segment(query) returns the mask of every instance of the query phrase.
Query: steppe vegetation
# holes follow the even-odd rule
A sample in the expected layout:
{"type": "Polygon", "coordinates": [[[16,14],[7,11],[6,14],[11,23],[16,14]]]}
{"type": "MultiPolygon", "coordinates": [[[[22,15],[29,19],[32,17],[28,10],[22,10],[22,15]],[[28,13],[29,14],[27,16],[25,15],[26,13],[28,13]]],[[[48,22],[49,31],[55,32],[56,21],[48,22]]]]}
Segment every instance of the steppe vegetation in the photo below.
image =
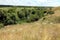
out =
{"type": "Polygon", "coordinates": [[[48,7],[1,7],[0,10],[0,24],[4,26],[8,25],[19,24],[25,23],[29,23],[37,21],[43,17],[49,14],[54,14],[54,11],[50,10],[53,8],[51,7],[46,8],[48,7]]]}
{"type": "Polygon", "coordinates": [[[1,27],[0,32],[0,40],[60,40],[60,9],[58,8],[44,7],[4,7],[0,8],[0,29],[1,27]]]}

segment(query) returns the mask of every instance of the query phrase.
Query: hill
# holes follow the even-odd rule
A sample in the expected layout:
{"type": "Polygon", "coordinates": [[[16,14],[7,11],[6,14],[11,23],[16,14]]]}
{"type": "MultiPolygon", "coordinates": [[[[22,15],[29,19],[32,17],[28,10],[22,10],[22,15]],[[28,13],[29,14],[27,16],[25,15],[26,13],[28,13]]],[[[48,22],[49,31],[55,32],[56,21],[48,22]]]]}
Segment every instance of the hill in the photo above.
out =
{"type": "MultiPolygon", "coordinates": [[[[32,23],[24,23],[25,24],[9,25],[4,27],[4,28],[0,29],[0,40],[60,40],[60,23],[53,23],[53,22],[48,22],[47,24],[46,21],[48,20],[49,21],[52,19],[54,22],[56,22],[56,21],[54,21],[55,19],[54,19],[55,17],[59,17],[60,14],[59,13],[60,13],[59,8],[57,10],[54,10],[55,14],[52,15],[48,15],[44,17],[47,19],[45,21],[40,20],[32,23]],[[48,19],[49,19],[49,20],[48,19]]],[[[55,8],[54,8],[55,9],[55,8]]]]}
{"type": "Polygon", "coordinates": [[[36,23],[23,24],[14,25],[8,26],[7,26],[4,28],[0,29],[0,40],[60,40],[60,24],[46,24],[44,23],[42,24],[38,22],[34,22],[36,23]]]}

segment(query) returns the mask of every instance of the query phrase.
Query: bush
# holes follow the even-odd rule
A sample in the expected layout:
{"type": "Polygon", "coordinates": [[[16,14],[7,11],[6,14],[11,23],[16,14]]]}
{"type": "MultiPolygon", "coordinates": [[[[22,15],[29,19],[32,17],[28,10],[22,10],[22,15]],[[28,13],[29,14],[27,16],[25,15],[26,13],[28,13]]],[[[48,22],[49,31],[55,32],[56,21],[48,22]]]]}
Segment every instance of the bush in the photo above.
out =
{"type": "Polygon", "coordinates": [[[4,27],[3,23],[0,23],[0,29],[4,27]]]}
{"type": "Polygon", "coordinates": [[[6,12],[11,13],[15,13],[15,9],[13,8],[10,9],[6,12]]]}
{"type": "Polygon", "coordinates": [[[19,13],[18,11],[18,16],[20,19],[24,19],[25,15],[25,13],[24,13],[20,11],[19,13]]]}
{"type": "Polygon", "coordinates": [[[6,21],[6,16],[3,10],[0,10],[0,22],[3,23],[4,23],[5,19],[6,21]]]}
{"type": "Polygon", "coordinates": [[[39,16],[35,14],[35,15],[30,14],[32,15],[28,16],[27,21],[27,22],[31,22],[38,21],[39,17],[39,16]]]}
{"type": "Polygon", "coordinates": [[[4,25],[6,25],[17,24],[19,20],[19,19],[16,13],[8,13],[5,21],[4,20],[4,25]]]}
{"type": "Polygon", "coordinates": [[[47,14],[54,14],[54,11],[48,11],[47,14]]]}

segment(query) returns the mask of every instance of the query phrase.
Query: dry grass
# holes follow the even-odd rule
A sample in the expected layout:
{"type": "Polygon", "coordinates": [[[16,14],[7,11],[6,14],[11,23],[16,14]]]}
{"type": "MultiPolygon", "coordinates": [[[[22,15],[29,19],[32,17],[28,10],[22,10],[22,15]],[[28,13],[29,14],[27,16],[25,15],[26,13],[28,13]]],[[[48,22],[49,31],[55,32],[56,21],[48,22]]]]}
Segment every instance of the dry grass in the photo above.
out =
{"type": "MultiPolygon", "coordinates": [[[[60,40],[60,24],[46,23],[46,22],[41,23],[41,22],[38,21],[38,22],[34,22],[35,23],[17,24],[17,25],[10,25],[10,26],[8,25],[8,26],[6,26],[5,28],[0,29],[0,40],[60,40]]],[[[55,11],[55,14],[53,14],[53,16],[52,16],[53,17],[53,16],[60,16],[60,15],[58,15],[60,13],[58,10],[57,11],[55,11]],[[58,13],[58,14],[57,13],[58,13]]],[[[54,19],[52,18],[52,19],[54,19]]],[[[49,17],[50,18],[50,17],[49,17]]]]}
{"type": "Polygon", "coordinates": [[[13,25],[10,26],[6,26],[5,28],[0,29],[0,40],[60,40],[60,24],[43,24],[45,23],[42,24],[38,22],[34,22],[36,23],[24,24],[18,25],[20,24],[16,25],[11,26],[13,25]]]}

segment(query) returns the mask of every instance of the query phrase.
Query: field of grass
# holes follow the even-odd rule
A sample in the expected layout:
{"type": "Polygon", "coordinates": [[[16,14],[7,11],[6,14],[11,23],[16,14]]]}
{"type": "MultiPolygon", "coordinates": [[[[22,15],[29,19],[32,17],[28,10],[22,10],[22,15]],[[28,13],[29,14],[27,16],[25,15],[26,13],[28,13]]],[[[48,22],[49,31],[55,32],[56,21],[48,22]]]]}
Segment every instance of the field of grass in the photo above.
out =
{"type": "Polygon", "coordinates": [[[13,25],[7,26],[4,28],[0,29],[0,40],[60,40],[60,24],[48,24],[36,22],[32,23],[26,24],[28,23],[24,24],[13,25]]]}
{"type": "Polygon", "coordinates": [[[59,16],[60,11],[58,10],[56,10],[55,13],[56,14],[50,15],[47,16],[45,21],[42,22],[41,20],[35,22],[29,23],[20,24],[12,25],[8,25],[3,28],[0,29],[0,40],[60,40],[60,23],[53,23],[56,21],[54,20],[54,22],[45,22],[48,20],[49,21],[53,21],[54,18],[57,17],[59,17],[60,15],[59,16]],[[57,13],[58,13],[58,14],[57,15],[57,13]],[[52,19],[52,20],[51,20],[51,19],[52,19]]]}

